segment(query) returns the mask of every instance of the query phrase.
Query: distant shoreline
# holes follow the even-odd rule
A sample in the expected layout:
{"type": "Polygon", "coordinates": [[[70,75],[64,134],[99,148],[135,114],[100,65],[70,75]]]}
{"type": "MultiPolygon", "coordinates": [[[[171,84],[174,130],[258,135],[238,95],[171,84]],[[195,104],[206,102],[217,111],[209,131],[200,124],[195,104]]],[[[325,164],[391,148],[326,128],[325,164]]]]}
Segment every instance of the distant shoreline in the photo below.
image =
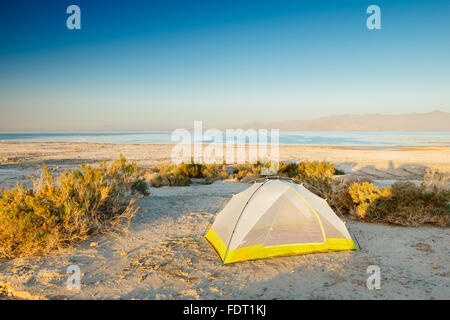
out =
{"type": "MultiPolygon", "coordinates": [[[[394,145],[390,146],[384,145],[317,145],[303,144],[305,145],[297,144],[293,145],[289,144],[280,144],[279,147],[291,147],[298,148],[296,147],[319,148],[341,149],[364,150],[378,150],[382,149],[387,150],[397,150],[422,149],[449,148],[450,145],[444,144],[440,145],[436,144],[418,145],[394,145]]],[[[119,143],[97,142],[92,142],[80,141],[78,142],[66,141],[9,141],[0,140],[0,145],[5,144],[52,144],[59,145],[57,144],[68,145],[98,145],[121,146],[152,146],[173,147],[177,143],[168,144],[170,143],[119,143]]],[[[249,143],[242,146],[248,147],[249,143]]],[[[204,143],[205,146],[210,144],[204,143]]]]}
{"type": "MultiPolygon", "coordinates": [[[[271,139],[278,139],[279,145],[290,146],[302,146],[306,145],[317,146],[390,147],[423,146],[450,146],[450,132],[350,132],[314,131],[280,131],[277,138],[276,133],[269,130],[265,142],[271,144],[271,139]]],[[[52,142],[61,143],[90,143],[113,144],[171,145],[177,144],[181,141],[172,137],[172,131],[155,131],[153,132],[95,132],[77,133],[73,132],[55,133],[0,133],[0,142],[33,142],[48,143],[52,142]]],[[[197,135],[187,130],[191,143],[201,143],[205,144],[216,143],[237,142],[234,134],[227,136],[225,131],[220,131],[221,135],[217,136],[214,140],[205,136],[205,131],[197,135]]],[[[257,132],[255,138],[257,140],[249,140],[247,131],[241,131],[240,136],[248,143],[252,141],[264,142],[257,132]]]]}

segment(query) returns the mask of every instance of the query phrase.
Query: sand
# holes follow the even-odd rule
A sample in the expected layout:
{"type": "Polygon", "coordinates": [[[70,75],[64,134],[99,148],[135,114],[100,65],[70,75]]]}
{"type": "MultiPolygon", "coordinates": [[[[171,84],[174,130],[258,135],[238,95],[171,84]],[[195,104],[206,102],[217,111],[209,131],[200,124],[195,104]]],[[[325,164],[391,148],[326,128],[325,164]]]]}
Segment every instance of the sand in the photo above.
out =
{"type": "MultiPolygon", "coordinates": [[[[232,195],[245,189],[248,184],[219,181],[211,185],[192,185],[188,187],[176,187],[150,188],[151,195],[138,200],[141,209],[133,220],[128,235],[102,235],[84,242],[75,248],[42,257],[27,259],[0,260],[0,292],[5,291],[24,298],[71,299],[450,299],[449,229],[433,227],[410,228],[346,221],[348,227],[358,240],[362,250],[273,258],[223,265],[217,254],[203,236],[214,219],[215,215],[232,195]],[[67,269],[70,265],[78,265],[81,271],[81,290],[67,289],[67,269]],[[369,265],[378,265],[381,271],[381,286],[379,290],[369,290],[366,286],[369,265]]],[[[145,167],[170,158],[169,146],[112,145],[58,143],[0,143],[0,185],[12,185],[35,173],[44,162],[57,171],[75,166],[80,163],[115,158],[121,153],[145,167]]],[[[450,147],[401,148],[397,150],[375,150],[350,148],[297,146],[280,148],[281,159],[312,160],[329,160],[348,173],[387,181],[420,179],[425,168],[433,167],[448,172],[450,165],[450,147]]]]}

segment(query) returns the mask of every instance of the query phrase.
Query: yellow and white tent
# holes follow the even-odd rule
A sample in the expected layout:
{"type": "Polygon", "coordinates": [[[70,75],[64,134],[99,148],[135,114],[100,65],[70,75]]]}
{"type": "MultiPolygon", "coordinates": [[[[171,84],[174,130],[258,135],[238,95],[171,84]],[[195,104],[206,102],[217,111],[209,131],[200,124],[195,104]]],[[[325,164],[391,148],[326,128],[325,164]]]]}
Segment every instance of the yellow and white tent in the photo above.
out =
{"type": "Polygon", "coordinates": [[[235,262],[275,256],[283,256],[319,252],[357,249],[345,225],[336,215],[324,199],[317,196],[301,185],[279,180],[267,180],[261,183],[256,183],[242,192],[234,196],[217,216],[214,223],[205,236],[217,251],[224,263],[231,263],[235,262]]]}

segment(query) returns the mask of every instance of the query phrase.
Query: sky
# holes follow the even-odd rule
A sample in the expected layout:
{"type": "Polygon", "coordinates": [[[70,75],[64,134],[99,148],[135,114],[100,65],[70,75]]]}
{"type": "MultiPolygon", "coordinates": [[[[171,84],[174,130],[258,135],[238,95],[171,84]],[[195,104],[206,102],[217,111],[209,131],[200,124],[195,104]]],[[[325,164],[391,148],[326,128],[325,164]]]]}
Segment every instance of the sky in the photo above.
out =
{"type": "Polygon", "coordinates": [[[380,113],[386,114],[419,113],[437,110],[450,112],[450,1],[305,1],[227,0],[96,1],[74,0],[43,1],[1,0],[0,5],[0,131],[65,131],[156,130],[192,127],[194,120],[202,120],[204,127],[233,127],[253,122],[311,119],[334,114],[357,114],[380,113]],[[69,30],[66,26],[67,6],[77,4],[81,10],[81,30],[69,30]],[[381,30],[369,30],[366,25],[368,5],[377,4],[381,10],[381,30]]]}

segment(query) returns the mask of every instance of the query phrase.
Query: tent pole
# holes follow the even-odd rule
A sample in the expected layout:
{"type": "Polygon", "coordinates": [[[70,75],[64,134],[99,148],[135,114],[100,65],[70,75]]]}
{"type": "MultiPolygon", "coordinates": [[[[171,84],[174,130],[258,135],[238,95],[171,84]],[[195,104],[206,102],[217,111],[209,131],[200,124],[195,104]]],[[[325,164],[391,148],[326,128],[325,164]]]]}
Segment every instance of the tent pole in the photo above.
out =
{"type": "Polygon", "coordinates": [[[252,194],[249,198],[241,211],[241,212],[238,218],[234,227],[231,235],[227,245],[223,261],[225,265],[226,258],[228,251],[228,249],[230,245],[237,226],[245,209],[250,201],[253,197],[256,192],[267,182],[270,180],[268,179],[265,180],[252,194]]]}
{"type": "Polygon", "coordinates": [[[358,249],[360,251],[361,251],[361,247],[358,240],[356,236],[350,229],[351,228],[347,228],[350,232],[352,236],[353,236],[357,243],[358,249]]]}

